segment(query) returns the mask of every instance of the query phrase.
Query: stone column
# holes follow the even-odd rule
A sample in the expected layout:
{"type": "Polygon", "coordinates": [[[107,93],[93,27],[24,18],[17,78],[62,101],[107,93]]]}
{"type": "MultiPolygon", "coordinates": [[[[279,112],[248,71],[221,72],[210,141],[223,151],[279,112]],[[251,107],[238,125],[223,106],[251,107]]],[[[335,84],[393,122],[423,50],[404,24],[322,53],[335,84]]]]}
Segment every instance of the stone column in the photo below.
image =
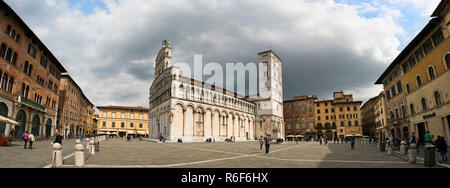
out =
{"type": "Polygon", "coordinates": [[[389,143],[388,145],[387,152],[388,155],[392,155],[393,151],[391,150],[393,149],[391,144],[393,143],[389,143]]]}
{"type": "Polygon", "coordinates": [[[62,148],[61,144],[57,143],[54,143],[53,145],[52,162],[53,162],[52,167],[55,168],[59,168],[63,166],[62,154],[61,149],[62,148]]]}
{"type": "Polygon", "coordinates": [[[74,155],[75,161],[75,167],[80,167],[84,166],[84,152],[85,148],[84,147],[81,143],[81,140],[77,139],[76,141],[75,150],[75,157],[74,155]]]}
{"type": "Polygon", "coordinates": [[[10,136],[11,128],[11,124],[6,124],[5,133],[4,132],[5,137],[9,137],[10,136]]]}
{"type": "Polygon", "coordinates": [[[417,145],[413,143],[413,144],[410,145],[409,156],[409,161],[407,161],[411,164],[415,164],[416,162],[417,153],[416,149],[417,145]]]}
{"type": "Polygon", "coordinates": [[[90,146],[89,153],[91,155],[95,155],[95,148],[94,143],[95,145],[94,139],[90,139],[89,146],[90,146]]]}
{"type": "Polygon", "coordinates": [[[90,142],[89,138],[86,138],[85,141],[86,145],[86,149],[90,150],[88,149],[90,149],[89,140],[90,142]]]}

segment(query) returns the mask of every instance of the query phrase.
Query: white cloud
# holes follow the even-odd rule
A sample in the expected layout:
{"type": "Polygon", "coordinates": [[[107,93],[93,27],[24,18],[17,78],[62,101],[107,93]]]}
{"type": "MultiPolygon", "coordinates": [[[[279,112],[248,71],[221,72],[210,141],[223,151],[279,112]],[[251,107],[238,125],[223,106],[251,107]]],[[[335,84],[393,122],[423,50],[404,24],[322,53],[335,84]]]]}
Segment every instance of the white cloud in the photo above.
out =
{"type": "Polygon", "coordinates": [[[148,89],[153,78],[153,63],[162,40],[171,39],[174,50],[174,61],[192,62],[193,54],[202,54],[206,60],[222,63],[256,61],[256,53],[271,46],[284,60],[285,78],[285,95],[291,96],[309,93],[320,94],[338,85],[347,90],[352,90],[367,98],[367,93],[375,95],[373,83],[375,78],[398,53],[399,42],[396,36],[404,31],[394,21],[402,12],[374,4],[348,5],[328,0],[305,1],[287,0],[280,2],[265,0],[232,1],[228,0],[213,1],[201,0],[194,1],[176,0],[165,1],[159,0],[103,0],[108,10],[98,9],[89,15],[85,15],[75,7],[70,7],[65,0],[30,0],[26,2],[7,0],[59,59],[95,105],[107,105],[111,104],[148,106],[148,89]],[[317,86],[296,81],[296,79],[306,80],[311,73],[307,71],[315,71],[317,86]],[[378,16],[367,18],[359,16],[363,12],[378,12],[378,16]],[[342,79],[330,80],[328,76],[342,75],[342,79]],[[297,70],[298,74],[292,75],[292,70],[297,70]]]}

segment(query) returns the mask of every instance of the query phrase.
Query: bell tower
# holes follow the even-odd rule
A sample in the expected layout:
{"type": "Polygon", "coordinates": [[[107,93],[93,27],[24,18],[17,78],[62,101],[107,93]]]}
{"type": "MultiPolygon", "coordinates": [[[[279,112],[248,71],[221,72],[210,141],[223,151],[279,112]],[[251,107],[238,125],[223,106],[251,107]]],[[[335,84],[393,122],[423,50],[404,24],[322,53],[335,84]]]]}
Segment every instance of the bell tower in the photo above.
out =
{"type": "Polygon", "coordinates": [[[272,50],[262,52],[258,53],[259,59],[258,58],[259,66],[259,98],[257,102],[257,116],[259,120],[261,129],[257,131],[257,136],[263,136],[266,134],[271,134],[273,138],[284,138],[285,130],[284,124],[283,109],[282,65],[282,61],[276,53],[272,50]]]}
{"type": "Polygon", "coordinates": [[[156,59],[155,68],[155,78],[158,78],[161,73],[166,69],[170,67],[171,67],[172,49],[170,46],[170,41],[168,40],[164,40],[162,43],[162,49],[160,50],[156,59]]]}

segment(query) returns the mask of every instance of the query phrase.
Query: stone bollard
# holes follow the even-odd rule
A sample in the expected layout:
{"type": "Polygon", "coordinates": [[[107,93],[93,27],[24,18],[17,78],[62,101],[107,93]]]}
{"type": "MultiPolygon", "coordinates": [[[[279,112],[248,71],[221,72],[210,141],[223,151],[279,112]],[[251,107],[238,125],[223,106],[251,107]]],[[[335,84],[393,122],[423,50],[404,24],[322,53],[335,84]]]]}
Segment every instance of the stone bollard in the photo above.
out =
{"type": "Polygon", "coordinates": [[[387,152],[388,155],[392,155],[393,153],[393,149],[391,143],[389,143],[387,147],[388,147],[387,152]]]}
{"type": "Polygon", "coordinates": [[[62,148],[61,144],[57,143],[54,143],[53,146],[52,160],[53,162],[52,167],[55,168],[59,168],[63,166],[62,154],[61,149],[62,148]]]}
{"type": "Polygon", "coordinates": [[[406,142],[405,141],[401,141],[400,152],[401,154],[405,154],[406,152],[406,142]]]}
{"type": "Polygon", "coordinates": [[[86,147],[85,148],[89,150],[90,146],[89,148],[89,140],[90,142],[89,138],[87,138],[85,139],[86,147]]]}
{"type": "Polygon", "coordinates": [[[75,167],[83,167],[84,165],[84,152],[85,148],[84,147],[81,143],[81,140],[77,139],[76,141],[75,150],[75,167]]]}
{"type": "Polygon", "coordinates": [[[95,151],[99,151],[99,146],[100,138],[98,137],[96,137],[94,143],[95,145],[94,149],[95,147],[95,151]]]}
{"type": "Polygon", "coordinates": [[[407,161],[411,164],[415,164],[417,160],[416,161],[417,156],[416,149],[417,145],[413,143],[414,144],[410,144],[409,157],[409,161],[407,161]]]}
{"type": "Polygon", "coordinates": [[[94,139],[90,139],[89,146],[90,146],[89,153],[91,155],[95,155],[95,154],[94,139]]]}

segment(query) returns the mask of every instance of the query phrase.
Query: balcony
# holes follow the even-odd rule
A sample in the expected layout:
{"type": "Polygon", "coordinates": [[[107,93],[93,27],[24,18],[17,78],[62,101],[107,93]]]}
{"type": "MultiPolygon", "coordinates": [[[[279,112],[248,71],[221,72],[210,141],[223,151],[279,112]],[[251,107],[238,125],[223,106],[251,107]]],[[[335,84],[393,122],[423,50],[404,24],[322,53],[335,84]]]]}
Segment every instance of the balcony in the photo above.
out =
{"type": "Polygon", "coordinates": [[[45,112],[45,106],[43,106],[27,99],[22,97],[23,96],[18,96],[18,102],[33,109],[40,111],[45,112]]]}

